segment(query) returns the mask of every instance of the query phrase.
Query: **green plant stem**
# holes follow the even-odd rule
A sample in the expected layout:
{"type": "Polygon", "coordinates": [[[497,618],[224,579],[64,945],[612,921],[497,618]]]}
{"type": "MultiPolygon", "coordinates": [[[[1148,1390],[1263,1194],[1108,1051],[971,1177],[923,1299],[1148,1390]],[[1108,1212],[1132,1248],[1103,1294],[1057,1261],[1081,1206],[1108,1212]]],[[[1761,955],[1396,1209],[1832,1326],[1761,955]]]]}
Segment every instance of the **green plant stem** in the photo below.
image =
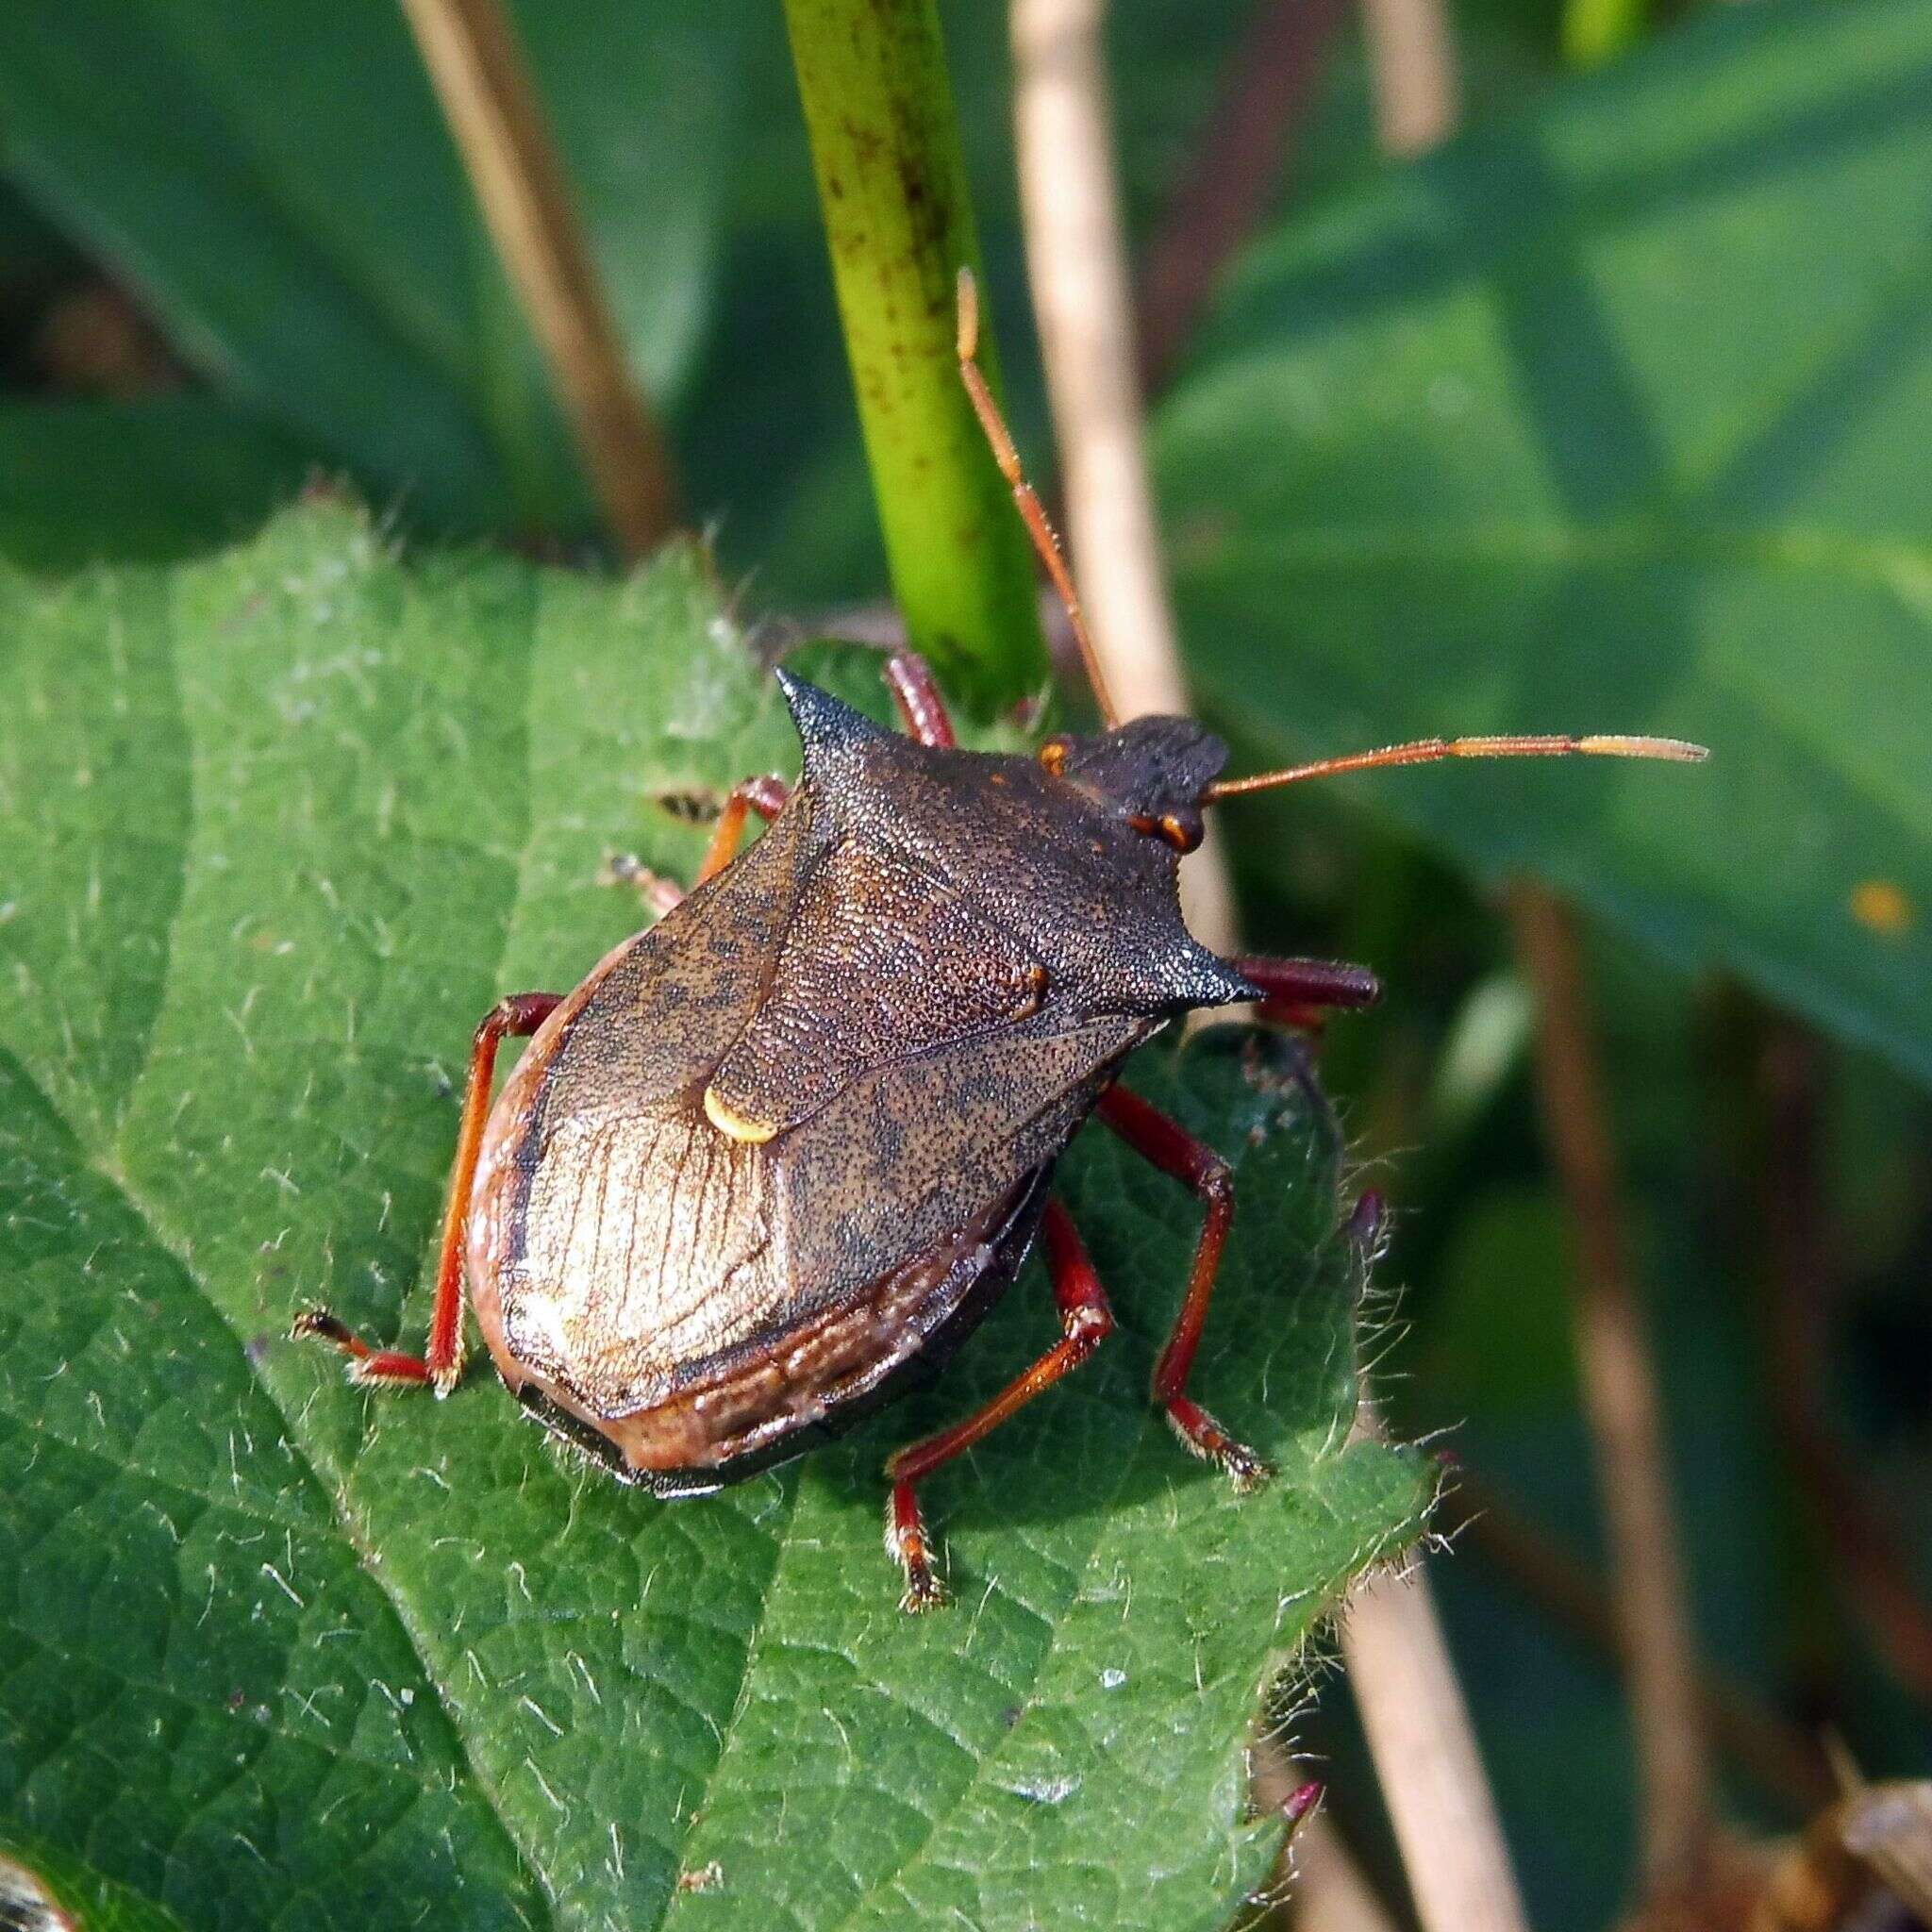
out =
{"type": "MultiPolygon", "coordinates": [[[[914,646],[929,657],[958,693],[982,708],[1024,695],[1045,679],[1046,658],[1037,610],[1035,578],[1021,524],[958,377],[954,286],[959,266],[978,267],[978,255],[935,0],[785,0],[789,30],[828,238],[837,292],[894,593],[914,646]]],[[[981,360],[996,381],[988,342],[981,360]]]]}
{"type": "Polygon", "coordinates": [[[1641,38],[1649,24],[1650,9],[1645,0],[1568,0],[1561,17],[1561,44],[1565,60],[1574,67],[1586,68],[1601,64],[1626,51],[1641,38]]]}

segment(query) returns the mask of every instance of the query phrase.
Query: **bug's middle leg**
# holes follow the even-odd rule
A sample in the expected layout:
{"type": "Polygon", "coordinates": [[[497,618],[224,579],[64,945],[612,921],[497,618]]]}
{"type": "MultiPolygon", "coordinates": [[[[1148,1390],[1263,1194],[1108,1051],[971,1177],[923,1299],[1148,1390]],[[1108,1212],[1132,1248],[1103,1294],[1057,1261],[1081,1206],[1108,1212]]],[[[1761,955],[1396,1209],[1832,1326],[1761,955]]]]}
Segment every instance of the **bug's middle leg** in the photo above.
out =
{"type": "Polygon", "coordinates": [[[1240,1492],[1257,1488],[1273,1474],[1267,1462],[1233,1438],[1186,1392],[1233,1212],[1234,1197],[1231,1171],[1221,1156],[1134,1093],[1117,1086],[1108,1090],[1095,1108],[1095,1115],[1155,1167],[1188,1185],[1205,1202],[1206,1213],[1181,1308],[1154,1370],[1151,1393],[1185,1446],[1225,1471],[1240,1492]]]}
{"type": "MultiPolygon", "coordinates": [[[[727,795],[693,884],[702,884],[718,874],[736,857],[748,812],[756,811],[769,823],[786,804],[791,789],[775,775],[757,775],[741,780],[727,795]]],[[[686,889],[628,855],[617,855],[608,861],[601,882],[632,888],[654,915],[663,917],[686,897],[686,889]]]]}
{"type": "Polygon", "coordinates": [[[888,1509],[887,1547],[905,1571],[907,1586],[901,1607],[917,1613],[947,1602],[947,1593],[933,1573],[930,1543],[914,1489],[917,1482],[974,1444],[1032,1399],[1084,1362],[1115,1325],[1110,1306],[1071,1217],[1058,1201],[1048,1202],[1041,1224],[1046,1260],[1063,1332],[1062,1339],[991,1400],[958,1424],[899,1450],[886,1460],[886,1473],[892,1485],[888,1509]]]}
{"type": "Polygon", "coordinates": [[[728,795],[693,884],[703,884],[724,869],[737,855],[748,812],[755,811],[768,822],[775,818],[789,798],[789,787],[776,776],[761,775],[742,779],[728,795]]]}

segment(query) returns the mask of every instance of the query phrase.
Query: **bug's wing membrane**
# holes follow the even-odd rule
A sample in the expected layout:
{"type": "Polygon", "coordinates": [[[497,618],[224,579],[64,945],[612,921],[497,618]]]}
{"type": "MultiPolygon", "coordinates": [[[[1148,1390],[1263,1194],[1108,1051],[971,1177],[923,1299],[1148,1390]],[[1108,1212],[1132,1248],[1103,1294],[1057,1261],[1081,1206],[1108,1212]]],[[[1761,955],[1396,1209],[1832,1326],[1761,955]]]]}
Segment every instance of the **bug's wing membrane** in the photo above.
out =
{"type": "Polygon", "coordinates": [[[713,1115],[750,1138],[766,1139],[806,1121],[872,1070],[1024,1021],[1040,1008],[1047,983],[1045,966],[1030,949],[928,866],[871,841],[835,845],[813,874],[793,912],[769,993],[712,1076],[708,1101],[713,1115]]]}
{"type": "Polygon", "coordinates": [[[785,1270],[773,1240],[770,1167],[752,1147],[733,1142],[686,1109],[658,1108],[628,1117],[563,1119],[549,1141],[541,1175],[541,1212],[530,1218],[507,1313],[517,1359],[604,1416],[623,1414],[663,1396],[761,1329],[785,1298],[785,1270]]]}
{"type": "Polygon", "coordinates": [[[783,1215],[795,1276],[834,1298],[978,1220],[1028,1173],[1052,1161],[1079,1124],[1114,1065],[1160,1024],[1131,1015],[1107,1015],[1072,1024],[1046,1017],[859,1077],[782,1146],[783,1215]]]}
{"type": "Polygon", "coordinates": [[[808,850],[811,833],[809,801],[798,797],[728,872],[691,894],[650,931],[621,948],[600,966],[567,1022],[566,1039],[539,1099],[540,1119],[629,1117],[660,1104],[682,1104],[695,1093],[758,1011],[773,957],[783,940],[797,905],[802,851],[808,850]]]}
{"type": "Polygon", "coordinates": [[[717,1133],[695,1103],[704,1082],[754,1015],[796,903],[802,854],[811,843],[810,800],[797,797],[760,841],[713,884],[694,891],[651,931],[612,952],[558,1015],[555,1043],[520,1063],[498,1108],[528,1123],[501,1141],[487,1141],[472,1211],[471,1276],[492,1284],[511,1357],[598,1415],[621,1414],[669,1391],[680,1363],[708,1359],[732,1341],[735,1312],[770,1307],[781,1296],[770,1220],[769,1173],[753,1149],[717,1133]]]}

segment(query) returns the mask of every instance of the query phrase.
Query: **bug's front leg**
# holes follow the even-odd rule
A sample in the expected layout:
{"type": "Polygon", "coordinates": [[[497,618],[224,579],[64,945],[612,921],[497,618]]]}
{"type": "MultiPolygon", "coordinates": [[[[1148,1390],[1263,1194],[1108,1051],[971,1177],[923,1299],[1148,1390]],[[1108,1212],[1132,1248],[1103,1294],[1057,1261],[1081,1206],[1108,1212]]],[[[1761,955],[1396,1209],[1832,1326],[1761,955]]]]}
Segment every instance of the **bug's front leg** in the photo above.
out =
{"type": "Polygon", "coordinates": [[[887,1548],[905,1572],[907,1586],[901,1607],[914,1613],[943,1606],[949,1595],[933,1572],[931,1548],[914,1484],[974,1444],[1028,1402],[1084,1362],[1115,1325],[1110,1306],[1072,1219],[1058,1201],[1050,1201],[1041,1223],[1046,1261],[1063,1332],[1062,1339],[990,1402],[957,1424],[904,1448],[888,1458],[885,1471],[892,1485],[888,1509],[887,1548]]]}
{"type": "Polygon", "coordinates": [[[1274,1473],[1261,1457],[1233,1438],[1186,1392],[1233,1212],[1234,1190],[1228,1164],[1215,1152],[1140,1097],[1116,1085],[1101,1098],[1094,1114],[1153,1165],[1189,1186],[1205,1202],[1206,1213],[1180,1312],[1158,1360],[1152,1379],[1152,1395],[1187,1448],[1225,1470],[1239,1493],[1256,1489],[1274,1473]]]}
{"type": "Polygon", "coordinates": [[[427,1347],[424,1356],[375,1348],[325,1308],[308,1308],[296,1318],[291,1333],[326,1341],[350,1357],[349,1378],[362,1386],[430,1386],[439,1397],[448,1394],[462,1369],[462,1292],[464,1240],[480,1144],[488,1116],[497,1048],[503,1038],[533,1035],[561,1001],[561,994],[527,992],[507,996],[486,1016],[475,1034],[461,1123],[441,1235],[436,1293],[427,1347]]]}
{"type": "Polygon", "coordinates": [[[923,658],[909,651],[900,651],[889,658],[884,676],[908,734],[923,745],[939,748],[955,748],[957,739],[950,716],[931,668],[923,658]]]}
{"type": "MultiPolygon", "coordinates": [[[[790,794],[788,785],[774,775],[757,775],[741,780],[727,795],[693,884],[702,884],[718,874],[736,857],[748,811],[756,811],[769,823],[784,806],[790,794]]],[[[601,883],[631,887],[653,914],[660,918],[682,902],[687,891],[675,880],[654,871],[631,855],[616,855],[608,861],[601,883]]]]}
{"type": "Polygon", "coordinates": [[[1372,1006],[1380,998],[1380,983],[1367,968],[1342,962],[1313,959],[1241,956],[1228,961],[1265,993],[1260,1016],[1305,1030],[1319,1030],[1328,1010],[1357,1009],[1372,1006]]]}

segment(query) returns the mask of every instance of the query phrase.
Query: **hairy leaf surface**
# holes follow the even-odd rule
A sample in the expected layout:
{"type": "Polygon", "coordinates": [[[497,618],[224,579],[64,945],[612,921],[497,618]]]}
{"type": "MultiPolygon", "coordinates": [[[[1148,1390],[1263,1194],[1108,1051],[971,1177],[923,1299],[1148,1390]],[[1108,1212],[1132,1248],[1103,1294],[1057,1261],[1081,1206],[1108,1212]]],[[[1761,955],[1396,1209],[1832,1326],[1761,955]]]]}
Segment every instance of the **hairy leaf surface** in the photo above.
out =
{"type": "Polygon", "coordinates": [[[795,769],[790,730],[694,555],[675,552],[620,587],[474,556],[400,564],[354,511],[311,505],[242,550],[201,565],[0,584],[10,708],[0,740],[0,811],[14,861],[0,911],[0,1544],[19,1556],[0,1568],[0,1842],[185,1924],[536,1926],[1024,1924],[1216,1927],[1265,1873],[1277,1828],[1247,1822],[1242,1744],[1260,1691],[1350,1575],[1414,1533],[1425,1483],[1413,1459],[1346,1439],[1362,1258],[1339,1233],[1339,1143],[1290,1055],[1240,1029],[1147,1054],[1134,1075],[1236,1161],[1241,1203],[1197,1387],[1281,1465],[1278,1482],[1244,1504],[1180,1452],[1144,1403],[1154,1349],[1177,1303],[1199,1208],[1091,1129],[1064,1178],[1123,1323],[1094,1363],[927,1488],[959,1603],[939,1619],[904,1618],[879,1541],[883,1452],[991,1391],[1056,1332],[1036,1266],[935,1391],[880,1416],[844,1447],[708,1499],[662,1506],[564,1459],[480,1364],[449,1402],[356,1392],[323,1351],[284,1339],[291,1312],[315,1299],[378,1335],[417,1341],[470,1028],[503,991],[571,985],[639,915],[599,874],[614,848],[687,875],[704,841],[688,809],[748,769],[795,769]]]}

